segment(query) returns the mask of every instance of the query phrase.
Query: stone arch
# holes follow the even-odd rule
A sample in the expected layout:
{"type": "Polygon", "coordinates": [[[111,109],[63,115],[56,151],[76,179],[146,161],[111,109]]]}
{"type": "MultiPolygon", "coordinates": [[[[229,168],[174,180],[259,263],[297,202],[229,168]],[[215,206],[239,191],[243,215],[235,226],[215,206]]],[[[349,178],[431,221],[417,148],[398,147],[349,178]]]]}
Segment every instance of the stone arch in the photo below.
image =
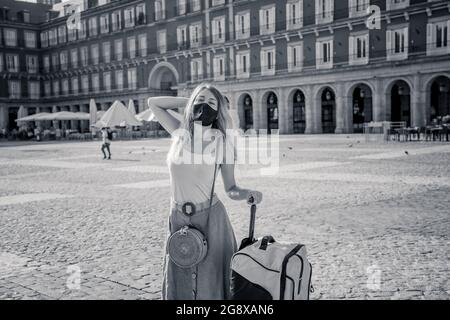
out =
{"type": "Polygon", "coordinates": [[[167,62],[160,62],[155,65],[152,69],[149,75],[148,80],[148,87],[151,89],[162,90],[166,90],[178,85],[179,81],[179,75],[176,69],[171,63],[167,62]]]}
{"type": "Polygon", "coordinates": [[[314,129],[317,132],[330,133],[334,133],[336,126],[336,95],[337,91],[335,86],[326,84],[316,88],[314,97],[316,108],[315,112],[317,112],[316,120],[315,124],[320,127],[314,129]],[[327,95],[327,91],[331,95],[328,101],[327,95]]]}
{"type": "Polygon", "coordinates": [[[254,128],[254,120],[255,104],[255,100],[253,95],[249,92],[242,92],[239,96],[237,101],[237,105],[239,120],[239,128],[245,130],[254,128]],[[250,99],[250,102],[245,100],[250,99]]]}
{"type": "Polygon", "coordinates": [[[280,93],[276,90],[268,89],[262,96],[261,104],[262,106],[262,111],[261,115],[263,122],[269,133],[273,130],[279,130],[279,118],[280,118],[279,114],[281,97],[280,93]]]}
{"type": "Polygon", "coordinates": [[[434,120],[445,116],[450,115],[450,74],[446,73],[439,73],[428,77],[425,82],[425,90],[423,93],[425,96],[425,108],[424,113],[425,119],[424,123],[429,124],[434,120]]]}
{"type": "Polygon", "coordinates": [[[408,79],[398,78],[394,79],[387,84],[385,93],[387,97],[386,102],[386,120],[393,122],[405,122],[408,127],[412,124],[412,111],[411,98],[413,87],[408,79]]]}
{"type": "Polygon", "coordinates": [[[306,127],[306,107],[307,99],[304,88],[297,87],[292,89],[291,89],[287,96],[288,116],[288,128],[289,132],[296,134],[301,133],[305,133],[306,127]],[[300,93],[300,97],[296,96],[300,93]]]}
{"type": "Polygon", "coordinates": [[[373,85],[370,82],[362,81],[351,83],[346,92],[345,103],[347,104],[349,112],[345,115],[347,115],[346,121],[348,125],[349,132],[363,133],[363,124],[373,121],[374,117],[373,106],[373,97],[375,93],[373,85]]]}

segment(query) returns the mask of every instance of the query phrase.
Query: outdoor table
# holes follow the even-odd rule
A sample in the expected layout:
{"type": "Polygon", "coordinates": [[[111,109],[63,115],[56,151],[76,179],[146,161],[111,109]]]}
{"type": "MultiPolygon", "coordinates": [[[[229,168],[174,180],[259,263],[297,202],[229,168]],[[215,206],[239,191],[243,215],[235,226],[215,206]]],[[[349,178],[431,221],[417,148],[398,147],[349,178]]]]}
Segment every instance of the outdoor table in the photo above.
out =
{"type": "Polygon", "coordinates": [[[441,126],[429,126],[427,127],[426,128],[426,141],[428,141],[428,138],[432,139],[432,141],[436,141],[436,140],[438,136],[440,141],[442,140],[441,135],[441,134],[443,131],[443,127],[441,126]]]}
{"type": "Polygon", "coordinates": [[[412,136],[415,135],[416,135],[418,142],[420,139],[420,128],[416,127],[408,127],[403,129],[406,137],[406,141],[412,141],[412,136]]]}

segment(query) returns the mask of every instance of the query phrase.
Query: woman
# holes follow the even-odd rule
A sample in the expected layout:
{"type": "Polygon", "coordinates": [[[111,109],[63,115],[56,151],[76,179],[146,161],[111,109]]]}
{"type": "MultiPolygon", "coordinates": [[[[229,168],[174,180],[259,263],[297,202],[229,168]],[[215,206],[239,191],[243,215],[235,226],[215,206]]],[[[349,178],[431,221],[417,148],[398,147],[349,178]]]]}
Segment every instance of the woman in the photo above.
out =
{"type": "Polygon", "coordinates": [[[251,198],[257,203],[261,202],[262,196],[261,192],[239,188],[236,184],[234,174],[234,161],[229,162],[229,158],[225,159],[227,152],[222,152],[217,148],[213,150],[215,161],[190,162],[186,163],[180,159],[187,154],[195,156],[207,154],[207,150],[211,150],[210,146],[220,140],[212,142],[201,135],[200,151],[195,145],[194,131],[213,129],[218,130],[224,138],[224,144],[229,148],[231,139],[227,139],[226,131],[231,128],[231,121],[224,96],[214,87],[208,84],[202,84],[195,89],[189,99],[177,97],[156,97],[148,99],[148,105],[160,123],[174,137],[167,159],[170,171],[171,189],[171,213],[169,219],[169,236],[187,225],[192,225],[203,233],[207,240],[207,253],[205,258],[193,268],[181,268],[171,260],[166,249],[165,256],[162,298],[169,300],[191,299],[206,300],[223,300],[229,298],[230,264],[232,256],[237,250],[235,236],[224,206],[214,193],[211,199],[212,188],[217,172],[221,172],[227,195],[234,200],[247,200],[251,198]],[[180,118],[167,110],[184,108],[184,116],[180,118]],[[186,204],[193,204],[195,208],[193,216],[186,213],[186,204]],[[180,128],[183,134],[179,135],[180,128]]]}

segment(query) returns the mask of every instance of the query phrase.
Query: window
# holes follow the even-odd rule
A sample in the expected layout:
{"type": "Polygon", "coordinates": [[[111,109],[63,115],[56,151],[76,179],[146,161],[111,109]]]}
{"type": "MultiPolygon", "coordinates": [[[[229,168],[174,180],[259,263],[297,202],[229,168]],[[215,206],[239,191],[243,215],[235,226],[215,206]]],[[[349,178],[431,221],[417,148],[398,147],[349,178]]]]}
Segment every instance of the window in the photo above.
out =
{"type": "Polygon", "coordinates": [[[134,14],[135,14],[134,8],[130,7],[132,8],[129,8],[125,9],[124,13],[125,27],[126,28],[133,27],[135,24],[135,18],[134,14]]]}
{"type": "Polygon", "coordinates": [[[141,25],[146,24],[146,23],[145,4],[141,4],[136,7],[136,20],[137,25],[141,25]]]}
{"type": "Polygon", "coordinates": [[[73,94],[77,94],[79,91],[79,84],[78,77],[74,76],[76,77],[72,77],[71,82],[71,90],[73,94]]]}
{"type": "Polygon", "coordinates": [[[334,55],[333,50],[334,50],[333,45],[333,39],[327,39],[320,39],[316,41],[316,68],[319,69],[325,69],[332,68],[333,66],[334,55]]]}
{"type": "Polygon", "coordinates": [[[89,79],[88,75],[82,75],[81,78],[81,89],[83,93],[88,93],[89,91],[89,79]]]}
{"type": "Polygon", "coordinates": [[[117,70],[115,73],[115,77],[116,89],[119,90],[123,90],[123,71],[121,70],[117,70]]]}
{"type": "Polygon", "coordinates": [[[28,11],[24,11],[23,14],[23,20],[25,23],[29,23],[30,21],[30,13],[28,11]]]}
{"type": "Polygon", "coordinates": [[[72,49],[71,52],[71,62],[72,68],[77,68],[78,66],[78,50],[76,49],[72,49]]]}
{"type": "Polygon", "coordinates": [[[109,72],[104,72],[103,75],[103,89],[108,92],[111,91],[111,73],[109,72]]]}
{"type": "Polygon", "coordinates": [[[95,44],[91,46],[91,63],[95,65],[99,63],[99,48],[98,44],[95,44]]]}
{"type": "Polygon", "coordinates": [[[5,28],[4,31],[5,45],[8,46],[13,47],[17,46],[17,30],[13,29],[5,28]]]}
{"type": "Polygon", "coordinates": [[[0,53],[0,72],[2,72],[4,67],[3,54],[4,53],[0,53]]]}
{"type": "Polygon", "coordinates": [[[221,55],[223,56],[215,56],[213,60],[213,70],[214,80],[217,81],[224,81],[225,79],[225,56],[221,55]]]}
{"type": "Polygon", "coordinates": [[[155,0],[154,7],[155,13],[154,18],[155,21],[159,21],[163,19],[165,19],[165,1],[163,0],[155,0]]]}
{"type": "Polygon", "coordinates": [[[97,18],[95,17],[93,17],[89,19],[89,36],[97,36],[98,32],[97,25],[97,18]]]}
{"type": "Polygon", "coordinates": [[[370,0],[349,0],[349,17],[351,18],[355,17],[359,17],[367,15],[367,8],[368,8],[370,4],[370,0]]]}
{"type": "Polygon", "coordinates": [[[187,6],[186,0],[177,0],[178,2],[178,13],[179,15],[183,15],[186,14],[186,4],[187,6]]]}
{"type": "Polygon", "coordinates": [[[103,62],[106,63],[110,63],[111,59],[111,47],[110,42],[105,42],[102,44],[103,62]]]}
{"type": "Polygon", "coordinates": [[[236,39],[245,39],[250,37],[250,12],[248,11],[246,12],[242,12],[235,15],[235,35],[236,39]]]}
{"type": "Polygon", "coordinates": [[[427,55],[435,55],[450,54],[450,20],[445,20],[441,21],[437,21],[431,22],[427,24],[427,55]]]}
{"type": "Polygon", "coordinates": [[[179,50],[186,49],[187,47],[187,29],[186,25],[182,25],[184,26],[178,26],[177,29],[177,38],[178,48],[179,50]]]}
{"type": "Polygon", "coordinates": [[[25,42],[25,47],[28,48],[36,48],[36,33],[32,31],[26,31],[24,32],[25,42]]]}
{"type": "Polygon", "coordinates": [[[286,26],[287,30],[290,30],[300,28],[303,26],[303,0],[295,0],[293,1],[289,1],[286,5],[286,20],[287,24],[286,26]]]}
{"type": "Polygon", "coordinates": [[[68,95],[69,93],[69,82],[67,78],[65,78],[61,80],[61,91],[62,95],[68,95]]]}
{"type": "Polygon", "coordinates": [[[44,94],[46,97],[50,97],[51,95],[51,85],[50,81],[45,81],[44,84],[44,94]]]}
{"type": "Polygon", "coordinates": [[[157,44],[158,50],[160,53],[164,53],[167,51],[166,42],[166,30],[159,30],[157,33],[157,44]]]}
{"type": "Polygon", "coordinates": [[[127,39],[128,49],[128,55],[130,59],[132,59],[136,58],[136,38],[134,37],[130,37],[127,39]]]}
{"type": "Polygon", "coordinates": [[[43,64],[44,72],[48,73],[49,71],[50,73],[50,59],[49,55],[45,55],[44,57],[43,55],[43,64]]]}
{"type": "Polygon", "coordinates": [[[119,11],[115,11],[114,13],[113,11],[111,18],[112,16],[112,31],[117,31],[121,29],[121,12],[119,11]]]}
{"type": "Polygon", "coordinates": [[[88,49],[87,47],[83,47],[81,48],[80,49],[80,54],[81,62],[81,66],[86,67],[88,64],[88,49]]]}
{"type": "Polygon", "coordinates": [[[49,38],[49,42],[50,46],[58,45],[57,44],[57,30],[55,29],[50,29],[48,32],[49,38]]]}
{"type": "Polygon", "coordinates": [[[225,18],[223,15],[222,17],[218,17],[213,19],[212,22],[212,33],[213,43],[223,43],[225,40],[225,18]]]}
{"type": "Polygon", "coordinates": [[[40,97],[40,86],[38,81],[29,81],[28,84],[28,88],[29,98],[32,99],[39,99],[40,97]]]}
{"type": "Polygon", "coordinates": [[[99,92],[100,88],[99,78],[99,74],[97,73],[93,73],[91,77],[92,77],[92,90],[95,92],[99,92]]]}
{"type": "Polygon", "coordinates": [[[61,51],[60,54],[60,60],[61,70],[67,70],[68,66],[68,55],[67,51],[61,51]]]}
{"type": "Polygon", "coordinates": [[[191,47],[197,47],[201,45],[202,43],[201,38],[202,40],[202,25],[201,23],[197,23],[190,26],[190,43],[191,47]]]}
{"type": "Polygon", "coordinates": [[[120,61],[123,59],[123,47],[122,40],[120,39],[116,40],[115,40],[114,44],[115,56],[115,60],[120,61]]]}
{"type": "Polygon", "coordinates": [[[131,68],[127,70],[128,85],[128,89],[132,90],[136,90],[137,88],[137,73],[136,68],[131,68]]]}
{"type": "Polygon", "coordinates": [[[109,32],[109,18],[108,14],[105,14],[100,16],[100,33],[104,34],[109,32]]]}
{"type": "Polygon", "coordinates": [[[275,65],[276,61],[275,56],[275,49],[276,48],[273,47],[269,48],[262,48],[261,53],[261,73],[263,76],[268,75],[274,75],[275,73],[275,65]]]}
{"type": "Polygon", "coordinates": [[[63,25],[62,25],[58,27],[58,42],[61,43],[65,43],[66,41],[66,27],[63,25]]]}
{"type": "Polygon", "coordinates": [[[80,29],[78,31],[78,35],[79,39],[85,39],[86,37],[86,20],[80,20],[80,29]]]}
{"type": "Polygon", "coordinates": [[[13,80],[9,80],[8,82],[9,96],[10,99],[17,99],[21,97],[20,82],[20,81],[13,80]]]}
{"type": "Polygon", "coordinates": [[[52,65],[53,71],[57,71],[59,68],[59,55],[58,53],[54,53],[53,55],[52,53],[52,65]]]}
{"type": "Polygon", "coordinates": [[[15,54],[6,54],[6,70],[9,72],[19,72],[19,56],[15,54]]]}
{"type": "Polygon", "coordinates": [[[191,62],[191,81],[197,81],[203,79],[203,67],[202,58],[198,58],[196,59],[192,59],[191,62]]]}
{"type": "Polygon", "coordinates": [[[369,60],[369,33],[367,32],[360,35],[351,35],[349,38],[349,65],[355,65],[368,64],[369,60]]]}
{"type": "Polygon", "coordinates": [[[396,27],[390,30],[387,30],[387,57],[388,61],[399,60],[403,60],[408,58],[408,52],[409,34],[408,30],[409,30],[408,26],[403,26],[399,27],[396,27]]]}
{"type": "Polygon", "coordinates": [[[303,47],[302,43],[291,43],[289,44],[288,45],[288,52],[287,50],[288,58],[288,71],[290,72],[301,71],[303,67],[303,47]]]}
{"type": "Polygon", "coordinates": [[[143,57],[147,56],[147,35],[145,34],[140,34],[138,38],[138,46],[139,54],[142,58],[143,57]]]}
{"type": "Polygon", "coordinates": [[[237,78],[248,78],[250,75],[250,54],[249,50],[244,52],[238,52],[236,56],[236,72],[237,78]]]}
{"type": "Polygon", "coordinates": [[[191,0],[192,2],[192,12],[196,12],[201,10],[201,5],[200,0],[191,0]]]}
{"type": "Polygon", "coordinates": [[[68,41],[75,41],[76,39],[76,28],[68,28],[67,35],[68,33],[68,41]]]}
{"type": "Polygon", "coordinates": [[[263,8],[262,8],[259,13],[260,19],[260,33],[261,35],[270,34],[275,32],[275,5],[272,6],[263,8]]]}
{"type": "Polygon", "coordinates": [[[41,31],[40,37],[41,43],[41,47],[44,48],[48,47],[48,33],[47,31],[43,31],[42,33],[41,31]]]}
{"type": "Polygon", "coordinates": [[[316,16],[316,24],[318,24],[329,23],[333,21],[334,13],[334,0],[315,0],[315,4],[316,8],[315,12],[316,16]]]}
{"type": "Polygon", "coordinates": [[[55,96],[59,96],[60,92],[60,85],[59,80],[54,80],[52,84],[53,84],[53,95],[55,96]]]}
{"type": "Polygon", "coordinates": [[[409,5],[409,0],[387,0],[386,3],[386,9],[387,11],[392,10],[403,9],[408,7],[409,5]]]}
{"type": "Polygon", "coordinates": [[[225,0],[212,0],[212,5],[215,6],[221,5],[225,4],[225,0]]]}

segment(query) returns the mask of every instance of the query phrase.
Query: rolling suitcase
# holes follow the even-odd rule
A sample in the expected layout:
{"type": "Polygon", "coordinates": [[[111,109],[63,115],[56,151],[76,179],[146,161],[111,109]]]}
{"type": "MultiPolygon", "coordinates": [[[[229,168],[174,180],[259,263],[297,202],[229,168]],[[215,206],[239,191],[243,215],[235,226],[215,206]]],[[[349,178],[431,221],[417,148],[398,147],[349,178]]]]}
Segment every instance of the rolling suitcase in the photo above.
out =
{"type": "Polygon", "coordinates": [[[266,236],[258,240],[254,239],[254,233],[256,214],[256,205],[251,203],[251,211],[249,233],[249,237],[244,239],[241,244],[239,251],[233,255],[231,265],[231,300],[309,300],[309,294],[312,290],[311,281],[312,267],[307,258],[307,254],[305,246],[301,244],[291,243],[282,243],[276,242],[272,236],[266,236]]]}

